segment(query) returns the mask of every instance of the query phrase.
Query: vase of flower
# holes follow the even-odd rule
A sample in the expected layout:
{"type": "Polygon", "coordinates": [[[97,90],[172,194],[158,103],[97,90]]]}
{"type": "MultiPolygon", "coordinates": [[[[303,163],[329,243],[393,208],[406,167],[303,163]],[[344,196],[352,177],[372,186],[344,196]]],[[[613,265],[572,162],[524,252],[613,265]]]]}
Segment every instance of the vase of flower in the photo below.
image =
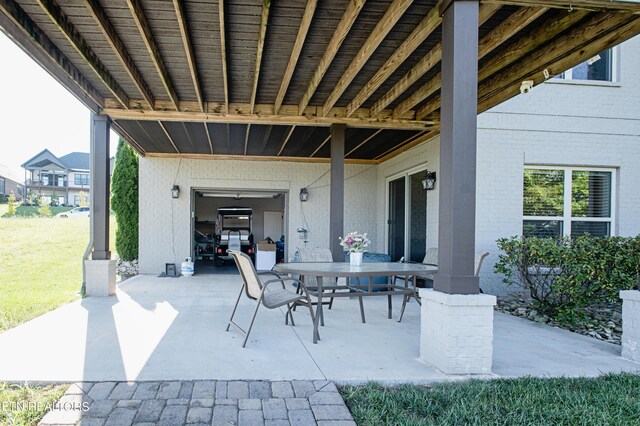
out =
{"type": "Polygon", "coordinates": [[[356,232],[352,232],[343,237],[339,237],[340,245],[349,252],[350,265],[355,266],[361,266],[363,261],[363,253],[370,243],[366,233],[362,234],[356,232]]]}
{"type": "Polygon", "coordinates": [[[352,266],[361,266],[363,262],[363,252],[350,252],[349,257],[351,267],[352,266]]]}

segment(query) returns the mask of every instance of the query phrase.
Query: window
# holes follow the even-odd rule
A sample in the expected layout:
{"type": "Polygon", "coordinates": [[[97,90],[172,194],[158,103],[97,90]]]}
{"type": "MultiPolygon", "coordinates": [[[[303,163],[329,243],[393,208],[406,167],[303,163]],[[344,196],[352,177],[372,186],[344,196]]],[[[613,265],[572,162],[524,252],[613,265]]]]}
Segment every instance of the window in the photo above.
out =
{"type": "Polygon", "coordinates": [[[4,178],[0,178],[0,194],[5,194],[5,180],[4,178]]]}
{"type": "Polygon", "coordinates": [[[88,186],[89,184],[89,174],[85,174],[77,173],[75,174],[74,175],[74,184],[77,185],[81,185],[88,186]]]}
{"type": "Polygon", "coordinates": [[[612,48],[607,50],[572,68],[558,75],[557,78],[569,80],[607,81],[611,82],[615,81],[614,74],[615,65],[614,64],[614,52],[612,48]]]}
{"type": "Polygon", "coordinates": [[[615,175],[612,170],[600,169],[537,167],[526,167],[524,171],[523,220],[523,235],[543,237],[576,236],[587,233],[596,236],[608,236],[612,235],[614,213],[613,192],[615,175]]]}

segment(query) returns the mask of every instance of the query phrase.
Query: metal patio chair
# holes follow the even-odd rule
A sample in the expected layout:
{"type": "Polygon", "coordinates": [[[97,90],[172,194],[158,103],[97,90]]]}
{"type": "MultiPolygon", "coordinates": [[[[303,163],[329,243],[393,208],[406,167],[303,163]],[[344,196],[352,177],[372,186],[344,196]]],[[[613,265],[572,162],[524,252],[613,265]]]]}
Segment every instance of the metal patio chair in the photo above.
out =
{"type": "MultiPolygon", "coordinates": [[[[292,310],[293,307],[299,305],[308,307],[311,315],[312,323],[314,320],[314,314],[311,301],[305,285],[302,281],[289,277],[282,277],[277,274],[273,273],[276,278],[262,282],[249,256],[239,251],[233,250],[226,251],[233,257],[242,278],[243,283],[225,331],[229,331],[231,324],[246,336],[241,346],[245,347],[256,317],[258,310],[261,305],[268,309],[274,309],[287,305],[287,311],[285,317],[285,324],[288,325],[290,318],[292,326],[295,326],[292,310]],[[233,320],[243,293],[244,292],[248,298],[257,302],[250,324],[246,331],[233,320]],[[286,289],[285,281],[295,281],[301,289],[301,294],[297,294],[290,290],[286,289]],[[280,283],[281,287],[272,288],[274,283],[280,283]]],[[[320,337],[316,334],[317,340],[320,337]]]]}

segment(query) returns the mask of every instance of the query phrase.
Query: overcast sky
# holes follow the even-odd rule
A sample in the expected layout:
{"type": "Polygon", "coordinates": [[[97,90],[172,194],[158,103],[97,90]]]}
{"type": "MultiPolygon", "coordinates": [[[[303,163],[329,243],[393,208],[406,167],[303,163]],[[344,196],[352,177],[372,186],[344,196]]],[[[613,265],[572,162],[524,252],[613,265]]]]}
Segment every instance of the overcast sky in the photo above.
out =
{"type": "MultiPolygon", "coordinates": [[[[0,31],[0,163],[8,167],[19,181],[24,180],[24,170],[19,166],[41,151],[46,148],[59,157],[75,151],[88,152],[90,148],[89,135],[90,111],[0,31]]],[[[115,149],[117,145],[117,135],[112,131],[111,140],[111,155],[115,155],[115,149]]]]}

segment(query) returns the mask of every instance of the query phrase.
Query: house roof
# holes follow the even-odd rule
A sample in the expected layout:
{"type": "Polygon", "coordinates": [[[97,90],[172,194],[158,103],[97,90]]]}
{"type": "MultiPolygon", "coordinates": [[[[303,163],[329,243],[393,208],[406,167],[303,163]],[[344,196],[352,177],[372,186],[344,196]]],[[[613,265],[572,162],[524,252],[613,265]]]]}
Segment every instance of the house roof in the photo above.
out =
{"type": "Polygon", "coordinates": [[[33,168],[38,168],[46,166],[52,164],[64,170],[66,167],[59,158],[50,151],[48,149],[44,149],[21,165],[21,167],[26,169],[33,168]]]}
{"type": "Polygon", "coordinates": [[[67,169],[76,170],[90,170],[90,154],[81,152],[73,152],[59,158],[61,162],[65,165],[67,169]]]}
{"type": "MultiPolygon", "coordinates": [[[[154,0],[0,0],[0,28],[94,112],[112,117],[114,127],[141,155],[324,160],[329,157],[329,124],[342,123],[348,125],[345,155],[348,161],[380,162],[439,133],[441,32],[440,0],[289,0],[280,2],[265,0],[185,0],[169,2],[154,0]]],[[[614,0],[483,0],[480,4],[479,92],[478,109],[480,113],[518,94],[521,81],[532,80],[537,84],[545,80],[545,69],[552,76],[640,33],[640,3],[614,0]]]]}

